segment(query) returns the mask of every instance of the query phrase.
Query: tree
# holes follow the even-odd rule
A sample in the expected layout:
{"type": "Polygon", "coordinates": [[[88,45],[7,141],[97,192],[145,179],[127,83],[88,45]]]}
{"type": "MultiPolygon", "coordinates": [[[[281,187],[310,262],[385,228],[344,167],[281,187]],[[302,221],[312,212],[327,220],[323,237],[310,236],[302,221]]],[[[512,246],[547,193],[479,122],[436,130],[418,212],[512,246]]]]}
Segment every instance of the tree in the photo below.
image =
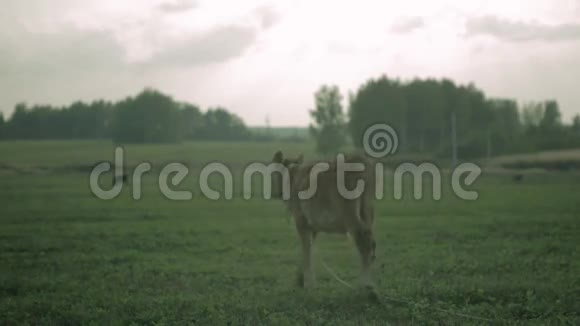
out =
{"type": "Polygon", "coordinates": [[[213,140],[246,140],[250,138],[250,133],[241,118],[234,114],[229,113],[225,108],[218,107],[216,108],[211,108],[204,114],[204,123],[203,128],[200,134],[200,139],[213,140]]]}
{"type": "Polygon", "coordinates": [[[365,131],[371,126],[378,123],[387,123],[399,133],[399,145],[403,150],[406,146],[409,120],[407,116],[407,102],[403,85],[397,80],[391,80],[385,76],[381,76],[378,80],[371,79],[361,86],[356,94],[350,101],[349,114],[349,127],[353,143],[360,148],[362,144],[365,131]]]}
{"type": "Polygon", "coordinates": [[[180,106],[180,111],[181,119],[180,117],[181,126],[183,134],[186,139],[194,139],[200,136],[203,131],[204,123],[203,119],[204,119],[203,115],[198,107],[194,105],[187,103],[181,103],[180,106]]]}
{"type": "Polygon", "coordinates": [[[539,126],[543,118],[543,111],[544,111],[542,103],[537,103],[531,102],[524,105],[522,113],[523,124],[528,131],[535,128],[539,126]]]}
{"type": "Polygon", "coordinates": [[[170,97],[152,89],[146,89],[134,98],[128,98],[116,105],[115,120],[113,131],[113,140],[118,143],[143,143],[176,142],[182,140],[182,131],[179,127],[180,116],[177,103],[170,97]]]}
{"type": "Polygon", "coordinates": [[[572,126],[572,131],[577,134],[580,135],[580,114],[576,114],[573,119],[572,126]]]}
{"type": "Polygon", "coordinates": [[[434,80],[424,80],[416,79],[404,86],[406,97],[407,134],[408,149],[420,152],[424,152],[428,149],[432,149],[441,145],[441,126],[435,122],[443,120],[448,108],[445,93],[442,88],[442,84],[434,80]]]}
{"type": "Polygon", "coordinates": [[[517,101],[509,99],[490,99],[487,103],[489,109],[492,117],[489,129],[489,154],[494,154],[505,153],[511,150],[513,150],[520,136],[521,128],[517,101]]]}
{"type": "Polygon", "coordinates": [[[317,152],[324,154],[329,154],[338,151],[345,143],[346,138],[344,132],[346,124],[343,108],[341,103],[343,98],[337,86],[330,86],[324,85],[319,88],[315,95],[315,100],[316,108],[310,111],[311,118],[314,120],[310,127],[310,131],[317,143],[317,152]]]}
{"type": "Polygon", "coordinates": [[[2,139],[4,135],[5,122],[3,113],[1,111],[0,114],[0,139],[2,139]]]}
{"type": "Polygon", "coordinates": [[[561,127],[561,115],[559,110],[559,106],[557,101],[551,100],[545,102],[543,116],[539,124],[541,129],[547,132],[553,131],[561,127]]]}
{"type": "Polygon", "coordinates": [[[574,142],[570,137],[568,129],[562,127],[561,116],[558,104],[555,100],[549,100],[544,102],[534,103],[525,107],[523,113],[526,136],[526,150],[542,150],[567,148],[573,146],[574,142]]]}

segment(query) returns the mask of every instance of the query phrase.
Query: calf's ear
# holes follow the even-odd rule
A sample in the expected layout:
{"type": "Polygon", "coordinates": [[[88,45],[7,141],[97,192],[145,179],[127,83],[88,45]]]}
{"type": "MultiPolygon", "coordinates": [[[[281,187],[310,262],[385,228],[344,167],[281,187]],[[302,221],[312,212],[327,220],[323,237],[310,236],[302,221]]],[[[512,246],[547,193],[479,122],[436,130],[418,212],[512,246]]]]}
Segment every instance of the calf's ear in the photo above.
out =
{"type": "Polygon", "coordinates": [[[302,164],[304,160],[304,155],[301,153],[296,160],[297,164],[302,164]]]}
{"type": "Polygon", "coordinates": [[[281,151],[277,151],[274,155],[273,160],[274,163],[282,163],[283,161],[283,155],[281,151]]]}

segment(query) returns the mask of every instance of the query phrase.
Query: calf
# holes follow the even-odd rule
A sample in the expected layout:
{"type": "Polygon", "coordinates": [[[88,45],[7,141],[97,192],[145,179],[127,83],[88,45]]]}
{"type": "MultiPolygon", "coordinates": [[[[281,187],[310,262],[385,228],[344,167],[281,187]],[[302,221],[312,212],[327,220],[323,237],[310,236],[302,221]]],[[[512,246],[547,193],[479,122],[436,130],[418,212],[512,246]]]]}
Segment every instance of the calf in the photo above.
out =
{"type": "MultiPolygon", "coordinates": [[[[364,171],[345,171],[338,160],[307,163],[303,163],[302,155],[296,159],[284,158],[283,152],[279,151],[274,154],[272,162],[283,166],[288,175],[286,180],[289,184],[289,195],[284,198],[285,203],[294,219],[297,232],[301,242],[302,256],[302,262],[298,272],[298,284],[302,287],[310,287],[315,282],[312,267],[312,246],[317,234],[321,232],[332,234],[348,234],[353,239],[361,259],[362,270],[361,279],[364,286],[370,290],[374,289],[371,279],[370,271],[371,265],[375,258],[376,243],[373,236],[374,213],[373,208],[373,197],[375,186],[374,168],[370,165],[371,161],[362,155],[355,154],[345,157],[344,163],[356,163],[364,165],[364,171]],[[357,196],[344,196],[338,188],[341,181],[349,192],[355,189],[360,181],[364,181],[364,186],[357,196]],[[310,187],[316,185],[316,190],[310,197],[306,192],[310,187]],[[326,163],[327,171],[322,171],[317,167],[325,167],[318,163],[326,163]],[[342,178],[339,173],[344,173],[342,178]]],[[[280,174],[273,174],[273,188],[276,197],[280,198],[283,191],[283,181],[280,174]]]]}

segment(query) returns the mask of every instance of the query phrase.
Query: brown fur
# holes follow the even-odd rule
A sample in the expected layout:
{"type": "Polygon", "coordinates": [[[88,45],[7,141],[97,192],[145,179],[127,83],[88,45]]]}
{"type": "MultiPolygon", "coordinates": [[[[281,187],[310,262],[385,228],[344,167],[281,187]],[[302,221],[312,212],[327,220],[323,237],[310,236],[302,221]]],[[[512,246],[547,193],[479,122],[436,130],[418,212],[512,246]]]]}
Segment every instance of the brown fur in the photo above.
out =
{"type": "MultiPolygon", "coordinates": [[[[299,197],[299,192],[307,190],[310,185],[311,172],[317,162],[303,163],[302,156],[297,159],[286,159],[280,151],[274,155],[273,163],[281,163],[289,170],[290,180],[290,198],[285,202],[294,219],[297,231],[301,241],[302,253],[302,262],[298,277],[299,284],[304,287],[310,287],[314,281],[312,269],[312,245],[317,234],[321,232],[335,234],[349,234],[355,243],[362,261],[362,276],[365,286],[373,287],[370,278],[370,268],[375,256],[376,245],[373,235],[374,214],[373,197],[375,186],[374,166],[370,160],[362,155],[354,154],[346,156],[345,162],[365,164],[365,172],[346,172],[344,182],[347,190],[354,190],[359,179],[365,182],[364,191],[357,198],[347,199],[340,194],[337,184],[337,160],[325,161],[331,166],[329,170],[315,175],[317,182],[317,190],[313,196],[305,199],[299,197]]],[[[278,179],[278,186],[282,180],[278,179]]]]}

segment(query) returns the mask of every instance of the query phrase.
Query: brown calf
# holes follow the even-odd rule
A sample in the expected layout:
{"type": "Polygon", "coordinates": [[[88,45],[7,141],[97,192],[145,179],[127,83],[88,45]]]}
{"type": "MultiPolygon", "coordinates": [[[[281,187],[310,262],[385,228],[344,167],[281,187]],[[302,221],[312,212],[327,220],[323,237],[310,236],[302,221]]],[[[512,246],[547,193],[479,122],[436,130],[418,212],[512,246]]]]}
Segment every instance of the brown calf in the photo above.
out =
{"type": "MultiPolygon", "coordinates": [[[[284,158],[282,151],[277,151],[274,156],[272,161],[282,165],[287,169],[289,177],[289,196],[284,200],[294,219],[297,231],[301,241],[302,255],[302,262],[298,274],[298,284],[303,287],[311,287],[315,281],[312,269],[312,246],[317,233],[348,234],[354,240],[362,261],[362,268],[361,279],[365,287],[372,290],[373,286],[370,274],[370,267],[375,258],[375,251],[376,245],[373,235],[374,212],[373,207],[373,197],[375,186],[374,168],[369,160],[362,155],[351,155],[346,157],[344,163],[360,163],[365,171],[346,171],[338,160],[322,162],[303,163],[302,155],[296,159],[284,158]],[[364,181],[364,187],[353,195],[346,196],[340,191],[339,182],[343,183],[347,191],[355,190],[360,181],[364,181]]],[[[282,194],[282,181],[281,177],[272,179],[277,198],[282,194]]]]}

